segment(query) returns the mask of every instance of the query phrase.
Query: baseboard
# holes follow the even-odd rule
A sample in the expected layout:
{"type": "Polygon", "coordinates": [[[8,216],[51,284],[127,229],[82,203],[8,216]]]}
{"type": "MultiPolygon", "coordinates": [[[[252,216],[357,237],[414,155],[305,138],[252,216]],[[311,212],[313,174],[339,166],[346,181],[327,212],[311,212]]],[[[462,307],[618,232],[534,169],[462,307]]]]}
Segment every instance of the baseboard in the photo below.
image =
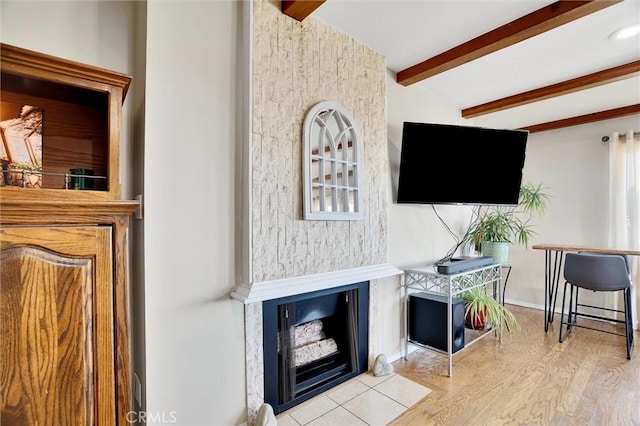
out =
{"type": "MultiPolygon", "coordinates": [[[[523,307],[541,310],[544,311],[544,306],[540,305],[508,299],[506,299],[504,304],[510,304],[523,307]]],[[[636,330],[640,330],[640,323],[634,320],[633,329],[636,330]]],[[[555,311],[556,315],[561,313],[561,306],[556,305],[555,311]]]]}
{"type": "MultiPolygon", "coordinates": [[[[510,299],[506,299],[504,304],[510,304],[518,306],[540,310],[544,310],[544,306],[542,305],[519,301],[510,299]]],[[[555,312],[560,312],[560,310],[557,305],[556,308],[555,312]]]]}
{"type": "MultiPolygon", "coordinates": [[[[404,355],[402,351],[401,351],[387,357],[387,360],[391,363],[392,363],[404,357],[404,355]]],[[[412,353],[420,349],[420,348],[414,345],[409,344],[408,347],[408,354],[412,353]]]]}
{"type": "MultiPolygon", "coordinates": [[[[510,299],[506,299],[504,304],[514,305],[544,311],[544,306],[542,305],[519,301],[510,299]]],[[[392,363],[404,357],[403,351],[401,351],[387,357],[388,361],[392,363]]],[[[410,344],[408,346],[408,354],[412,353],[420,349],[420,347],[410,344]]],[[[560,314],[562,308],[556,305],[555,313],[560,314]]],[[[638,323],[634,323],[634,329],[639,331],[638,323]]]]}

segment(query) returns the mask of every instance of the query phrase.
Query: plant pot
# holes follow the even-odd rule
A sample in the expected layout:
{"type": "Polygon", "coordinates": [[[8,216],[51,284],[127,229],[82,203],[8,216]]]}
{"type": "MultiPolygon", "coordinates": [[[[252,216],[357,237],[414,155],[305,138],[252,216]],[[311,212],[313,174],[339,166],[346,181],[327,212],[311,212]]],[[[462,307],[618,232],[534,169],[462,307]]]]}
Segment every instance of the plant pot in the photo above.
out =
{"type": "Polygon", "coordinates": [[[500,264],[505,265],[509,263],[509,247],[510,243],[506,242],[497,242],[484,241],[482,244],[482,256],[489,256],[493,257],[494,262],[500,264]]]}
{"type": "Polygon", "coordinates": [[[475,330],[485,330],[485,326],[486,308],[483,312],[478,312],[474,319],[471,312],[468,312],[465,316],[465,327],[475,330]]]}
{"type": "Polygon", "coordinates": [[[87,189],[93,189],[93,179],[84,176],[94,176],[94,171],[90,169],[82,168],[73,168],[69,170],[71,174],[71,188],[74,189],[84,190],[87,189]]]}

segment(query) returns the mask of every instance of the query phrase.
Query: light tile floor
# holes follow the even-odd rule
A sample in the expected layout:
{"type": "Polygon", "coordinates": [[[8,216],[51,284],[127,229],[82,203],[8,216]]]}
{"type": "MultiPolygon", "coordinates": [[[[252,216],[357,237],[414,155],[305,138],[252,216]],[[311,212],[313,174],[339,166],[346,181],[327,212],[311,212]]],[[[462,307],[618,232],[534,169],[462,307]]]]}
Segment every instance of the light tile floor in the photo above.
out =
{"type": "Polygon", "coordinates": [[[335,426],[368,425],[374,426],[386,425],[429,394],[431,390],[402,376],[394,374],[377,377],[370,372],[356,377],[277,416],[278,426],[325,425],[335,426]]]}

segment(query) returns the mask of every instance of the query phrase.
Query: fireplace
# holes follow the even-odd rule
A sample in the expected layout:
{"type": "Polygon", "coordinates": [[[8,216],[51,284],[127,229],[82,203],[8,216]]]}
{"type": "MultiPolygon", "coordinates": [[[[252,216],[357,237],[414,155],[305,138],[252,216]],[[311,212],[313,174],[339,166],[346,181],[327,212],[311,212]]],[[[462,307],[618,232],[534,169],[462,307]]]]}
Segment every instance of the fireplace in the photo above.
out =
{"type": "Polygon", "coordinates": [[[264,383],[264,400],[272,406],[276,414],[292,407],[357,375],[367,371],[368,351],[369,282],[353,284],[281,298],[263,301],[264,383]]]}
{"type": "MultiPolygon", "coordinates": [[[[268,402],[265,394],[272,391],[274,385],[266,385],[268,375],[271,378],[278,367],[277,348],[277,336],[278,313],[277,306],[290,301],[302,300],[314,295],[321,295],[334,293],[350,287],[355,283],[365,283],[365,287],[358,291],[359,321],[359,340],[369,346],[363,350],[368,359],[359,366],[364,373],[373,366],[375,356],[385,351],[385,347],[381,345],[381,336],[382,330],[380,309],[383,304],[381,287],[398,288],[398,276],[403,272],[392,265],[384,263],[306,275],[286,277],[267,281],[257,281],[239,284],[230,295],[243,303],[245,307],[245,350],[247,405],[247,422],[250,426],[255,420],[259,409],[263,403],[268,402]],[[265,339],[266,320],[273,329],[275,323],[275,329],[265,339]],[[272,361],[265,363],[265,358],[269,350],[272,361]],[[264,315],[264,311],[270,311],[271,315],[264,315]]],[[[298,398],[295,403],[304,401],[298,398]]],[[[318,393],[330,388],[332,384],[318,393]]],[[[296,404],[288,403],[292,407],[296,404]]]]}

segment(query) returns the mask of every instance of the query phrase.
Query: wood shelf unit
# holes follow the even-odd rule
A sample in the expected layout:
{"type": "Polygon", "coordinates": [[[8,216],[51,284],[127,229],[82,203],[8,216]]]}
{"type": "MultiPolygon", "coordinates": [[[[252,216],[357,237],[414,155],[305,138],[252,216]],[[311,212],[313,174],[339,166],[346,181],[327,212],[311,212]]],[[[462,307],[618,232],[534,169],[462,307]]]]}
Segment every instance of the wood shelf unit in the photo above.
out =
{"type": "Polygon", "coordinates": [[[0,340],[0,424],[128,424],[127,413],[134,409],[131,385],[129,246],[129,221],[140,203],[122,199],[119,178],[119,158],[122,106],[131,78],[122,74],[0,43],[1,93],[0,121],[14,118],[23,105],[38,106],[42,111],[42,173],[42,188],[21,187],[7,184],[4,171],[0,197],[0,322],[2,326],[0,340]],[[64,189],[59,178],[73,168],[88,168],[105,178],[91,189],[64,189]]]}
{"type": "MultiPolygon", "coordinates": [[[[38,199],[44,198],[69,199],[119,199],[121,195],[119,155],[122,105],[132,78],[130,76],[0,43],[0,66],[1,70],[0,93],[0,121],[4,122],[15,117],[24,104],[42,109],[42,152],[41,159],[42,175],[41,188],[24,188],[19,185],[10,185],[4,178],[0,193],[1,198],[38,199]],[[86,190],[65,189],[64,175],[77,168],[90,169],[100,179],[91,179],[93,188],[86,190]]],[[[12,161],[5,136],[3,131],[3,146],[0,151],[7,160],[12,161]]]]}

